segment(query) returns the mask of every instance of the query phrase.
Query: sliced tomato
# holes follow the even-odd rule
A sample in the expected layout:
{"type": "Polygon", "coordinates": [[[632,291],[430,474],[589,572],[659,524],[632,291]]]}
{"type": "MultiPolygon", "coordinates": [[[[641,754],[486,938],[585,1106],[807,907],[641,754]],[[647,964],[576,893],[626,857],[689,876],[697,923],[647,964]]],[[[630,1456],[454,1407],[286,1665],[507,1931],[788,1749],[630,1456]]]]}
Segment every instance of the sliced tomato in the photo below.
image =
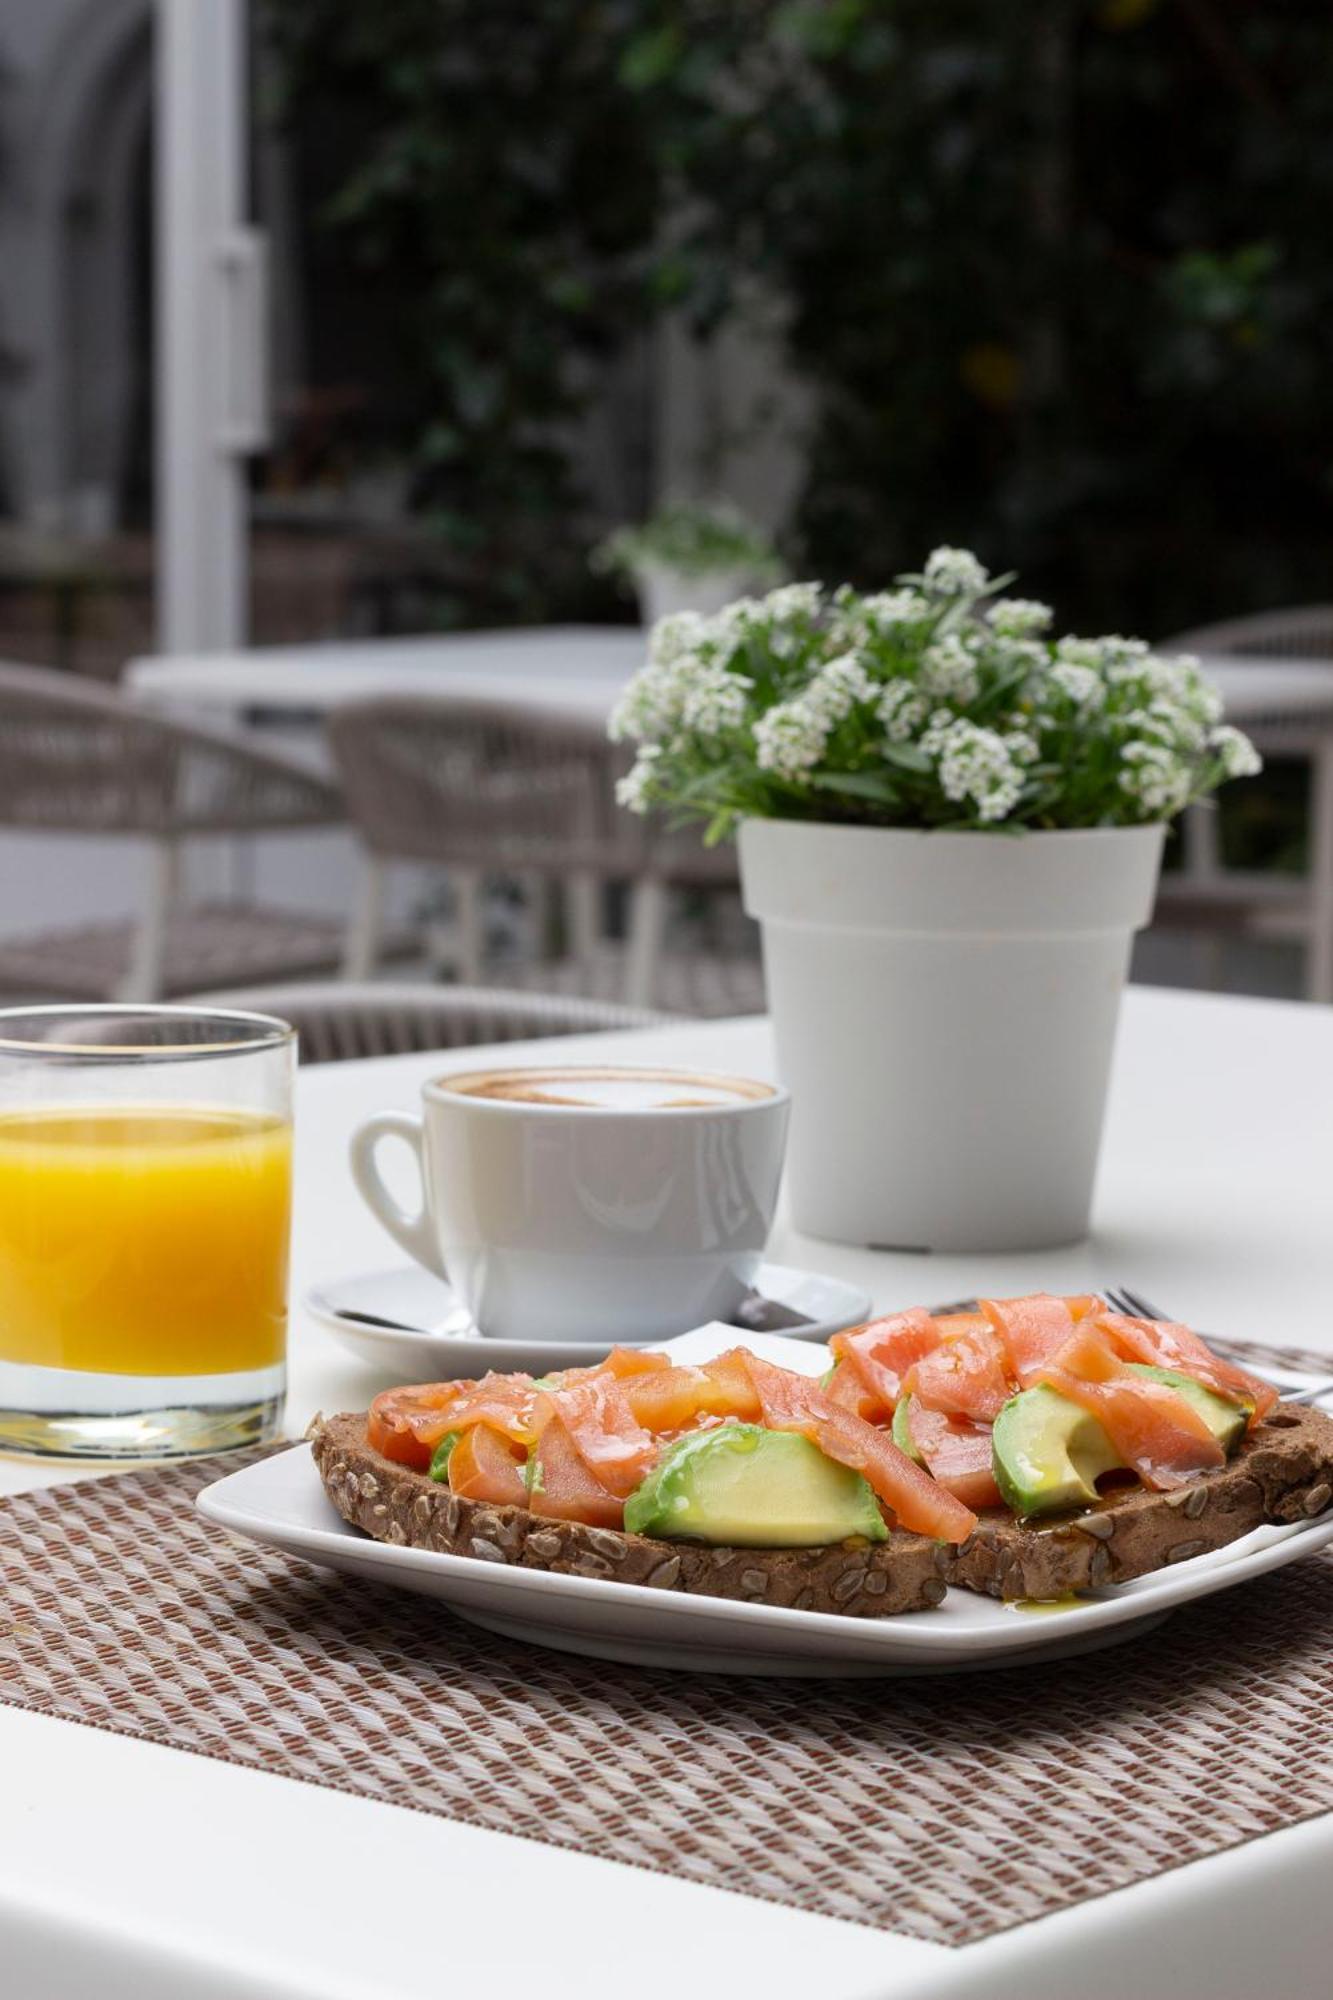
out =
{"type": "Polygon", "coordinates": [[[1095,1326],[1082,1324],[1054,1359],[1031,1371],[1031,1381],[1046,1383],[1096,1416],[1124,1461],[1136,1471],[1145,1484],[1157,1490],[1170,1490],[1225,1462],[1224,1451],[1201,1416],[1184,1397],[1165,1384],[1130,1373],[1095,1326]]]}
{"type": "MultiPolygon", "coordinates": [[[[916,1308],[876,1319],[831,1337],[828,1348],[857,1375],[864,1391],[856,1413],[871,1420],[885,1421],[891,1418],[902,1391],[903,1379],[912,1367],[941,1343],[940,1327],[924,1309],[916,1308]]],[[[850,1384],[845,1382],[835,1400],[851,1408],[850,1384]]]]}
{"type": "Polygon", "coordinates": [[[825,1455],[862,1473],[880,1499],[905,1529],[953,1543],[962,1542],[976,1525],[976,1515],[897,1448],[888,1432],[833,1404],[813,1380],[764,1361],[740,1348],[720,1358],[749,1375],[765,1426],[775,1430],[793,1431],[808,1437],[825,1455]]]}
{"type": "Polygon", "coordinates": [[[973,1510],[999,1506],[1002,1499],[993,1474],[992,1434],[989,1428],[924,1407],[913,1396],[907,1411],[912,1441],[935,1480],[973,1510]]]}
{"type": "Polygon", "coordinates": [[[1071,1302],[1062,1297],[1043,1293],[1018,1298],[980,1301],[981,1309],[1003,1344],[1010,1370],[1016,1380],[1026,1371],[1053,1357],[1069,1339],[1075,1328],[1075,1315],[1071,1309],[1071,1302]]]}
{"type": "Polygon", "coordinates": [[[589,1468],[560,1416],[551,1414],[534,1449],[533,1476],[526,1495],[526,1504],[534,1514],[549,1518],[579,1521],[588,1525],[618,1528],[623,1525],[623,1501],[609,1491],[589,1468]]]}
{"type": "Polygon", "coordinates": [[[1096,1320],[1097,1328],[1107,1335],[1114,1350],[1125,1359],[1171,1369],[1187,1375],[1223,1397],[1253,1404],[1252,1424],[1266,1416],[1279,1399],[1276,1388],[1215,1355],[1200,1336],[1183,1324],[1101,1313],[1096,1320]]]}
{"type": "Polygon", "coordinates": [[[513,1506],[527,1506],[523,1471],[526,1452],[512,1444],[503,1434],[479,1422],[463,1433],[450,1454],[448,1465],[448,1482],[452,1493],[466,1499],[513,1506]]]}
{"type": "Polygon", "coordinates": [[[371,1447],[385,1457],[423,1471],[427,1470],[436,1444],[453,1427],[448,1414],[473,1385],[465,1381],[405,1387],[380,1393],[372,1402],[367,1421],[367,1440],[371,1447]],[[438,1424],[438,1432],[432,1438],[431,1433],[438,1424]]]}
{"type": "Polygon", "coordinates": [[[910,1372],[909,1382],[912,1394],[925,1407],[984,1423],[992,1422],[1013,1391],[1004,1344],[987,1320],[944,1342],[920,1360],[910,1372]]]}

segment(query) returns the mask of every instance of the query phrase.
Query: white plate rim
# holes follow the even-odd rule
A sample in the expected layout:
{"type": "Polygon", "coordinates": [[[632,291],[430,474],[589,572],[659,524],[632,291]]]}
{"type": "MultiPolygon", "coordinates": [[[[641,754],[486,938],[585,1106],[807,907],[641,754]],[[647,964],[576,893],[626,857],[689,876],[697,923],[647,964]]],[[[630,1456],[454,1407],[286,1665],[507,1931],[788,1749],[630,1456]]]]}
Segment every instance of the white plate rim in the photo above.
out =
{"type": "MultiPolygon", "coordinates": [[[[1333,1542],[1333,1509],[1310,1522],[1259,1530],[1221,1549],[1083,1599],[1065,1613],[1045,1613],[1040,1637],[1016,1623],[1011,1635],[1002,1627],[947,1630],[939,1610],[875,1620],[741,1602],[483,1561],[475,1558],[380,1543],[345,1524],[328,1501],[307,1444],[227,1475],[200,1491],[195,1504],[204,1517],[225,1529],[317,1562],[356,1545],[389,1583],[398,1575],[454,1576],[500,1588],[539,1617],[538,1601],[553,1594],[568,1601],[612,1607],[608,1595],[627,1614],[640,1608],[696,1628],[730,1629],[738,1645],[745,1630],[777,1642],[784,1634],[835,1641],[854,1627],[859,1644],[872,1634],[884,1653],[974,1659],[1036,1655],[1059,1644],[1058,1634],[1076,1622],[1085,1632],[1132,1623],[1156,1610],[1168,1611],[1282,1566],[1333,1542]],[[299,1457],[337,1527],[316,1530],[237,1505],[237,1499],[279,1467],[289,1472],[299,1457]]],[[[1001,1609],[994,1600],[979,1596],[976,1603],[1001,1609]]]]}

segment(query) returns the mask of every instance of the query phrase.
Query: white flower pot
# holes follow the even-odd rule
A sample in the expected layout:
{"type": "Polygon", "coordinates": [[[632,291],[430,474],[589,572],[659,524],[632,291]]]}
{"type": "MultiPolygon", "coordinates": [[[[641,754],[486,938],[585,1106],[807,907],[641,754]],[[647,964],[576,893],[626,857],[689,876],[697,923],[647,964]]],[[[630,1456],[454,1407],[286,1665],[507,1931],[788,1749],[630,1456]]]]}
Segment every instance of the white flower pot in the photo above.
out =
{"type": "Polygon", "coordinates": [[[691,574],[659,563],[646,562],[636,566],[634,576],[643,624],[649,628],[662,617],[684,611],[692,611],[704,616],[714,615],[731,602],[747,594],[753,581],[752,573],[743,567],[691,574]]]}
{"type": "Polygon", "coordinates": [[[793,1096],[788,1161],[793,1221],[804,1232],[855,1244],[973,1252],[1057,1246],[1086,1234],[1118,1010],[1134,932],[1150,918],[1164,834],[1162,826],[1082,831],[941,833],[748,819],[739,830],[744,905],[759,921],[781,1073],[793,1096]]]}

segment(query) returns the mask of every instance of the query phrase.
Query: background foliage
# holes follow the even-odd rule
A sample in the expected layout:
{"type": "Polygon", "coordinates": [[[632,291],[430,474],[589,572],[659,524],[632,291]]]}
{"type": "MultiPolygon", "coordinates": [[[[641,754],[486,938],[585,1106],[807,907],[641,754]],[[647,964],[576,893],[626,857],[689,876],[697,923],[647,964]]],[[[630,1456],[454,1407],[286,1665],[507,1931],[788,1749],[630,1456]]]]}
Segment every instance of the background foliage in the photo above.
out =
{"type": "Polygon", "coordinates": [[[1333,509],[1333,231],[1333,61],[1326,0],[1034,0],[1006,9],[960,0],[482,0],[269,0],[290,113],[339,106],[340,185],[327,214],[347,254],[409,305],[394,338],[398,436],[417,463],[416,502],[432,511],[472,590],[474,615],[538,615],[578,595],[594,525],[581,515],[570,460],[571,425],[610,361],[670,307],[704,338],[738,309],[738,289],[757,277],[787,301],[790,364],[816,390],[818,414],[787,552],[796,572],[875,586],[936,540],[971,545],[1078,625],[1153,632],[1266,604],[1325,596],[1333,509]]]}

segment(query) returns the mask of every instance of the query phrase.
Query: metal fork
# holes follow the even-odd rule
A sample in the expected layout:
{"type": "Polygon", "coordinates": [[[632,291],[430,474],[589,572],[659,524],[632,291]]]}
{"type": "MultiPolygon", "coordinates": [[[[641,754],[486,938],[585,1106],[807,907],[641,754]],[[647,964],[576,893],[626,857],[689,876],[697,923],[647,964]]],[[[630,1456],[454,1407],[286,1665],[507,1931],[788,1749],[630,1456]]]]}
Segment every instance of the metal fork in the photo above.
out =
{"type": "MultiPolygon", "coordinates": [[[[1171,1316],[1144,1296],[1125,1285],[1101,1287],[1101,1295],[1115,1310],[1136,1318],[1159,1321],[1169,1320],[1171,1316]]],[[[1285,1401],[1295,1403],[1317,1403],[1324,1395],[1333,1394],[1333,1375],[1305,1386],[1288,1377],[1285,1386],[1282,1380],[1267,1374],[1264,1378],[1277,1389],[1285,1401]]]]}

